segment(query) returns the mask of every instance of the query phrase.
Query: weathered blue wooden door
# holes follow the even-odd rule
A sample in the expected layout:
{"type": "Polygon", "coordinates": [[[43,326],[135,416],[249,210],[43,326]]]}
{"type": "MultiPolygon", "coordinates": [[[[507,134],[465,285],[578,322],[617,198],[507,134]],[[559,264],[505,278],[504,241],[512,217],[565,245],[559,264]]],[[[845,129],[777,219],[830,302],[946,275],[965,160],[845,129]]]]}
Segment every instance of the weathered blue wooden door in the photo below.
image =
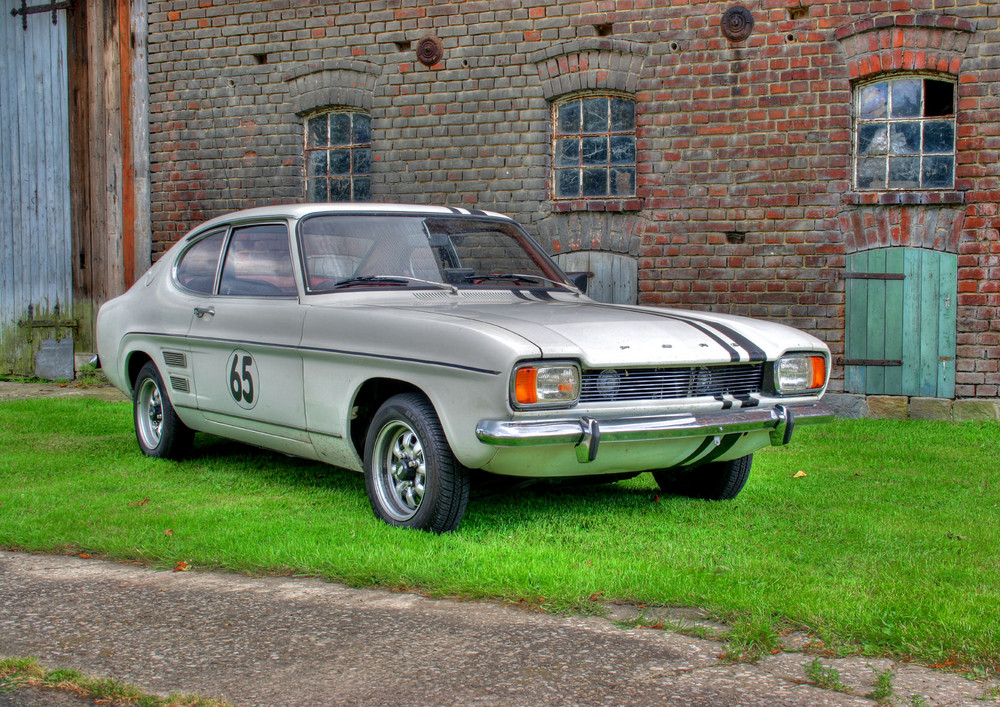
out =
{"type": "Polygon", "coordinates": [[[0,371],[61,377],[60,372],[73,376],[72,297],[68,125],[67,28],[66,10],[49,11],[14,15],[6,10],[0,15],[0,169],[0,371]]]}
{"type": "Polygon", "coordinates": [[[957,255],[922,249],[896,247],[857,253],[847,256],[846,287],[845,374],[847,392],[855,393],[953,398],[955,386],[957,255]]]}

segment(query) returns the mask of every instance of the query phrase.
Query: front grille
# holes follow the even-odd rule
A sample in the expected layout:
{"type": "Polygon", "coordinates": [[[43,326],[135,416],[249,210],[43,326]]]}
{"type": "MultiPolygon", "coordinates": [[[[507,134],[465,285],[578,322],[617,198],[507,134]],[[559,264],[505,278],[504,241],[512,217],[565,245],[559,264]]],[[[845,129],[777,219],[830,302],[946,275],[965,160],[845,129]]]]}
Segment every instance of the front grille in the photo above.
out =
{"type": "Polygon", "coordinates": [[[620,369],[588,370],[583,372],[581,398],[582,403],[681,399],[690,397],[723,395],[743,396],[759,392],[762,386],[763,374],[763,363],[714,366],[641,369],[620,369]]]}

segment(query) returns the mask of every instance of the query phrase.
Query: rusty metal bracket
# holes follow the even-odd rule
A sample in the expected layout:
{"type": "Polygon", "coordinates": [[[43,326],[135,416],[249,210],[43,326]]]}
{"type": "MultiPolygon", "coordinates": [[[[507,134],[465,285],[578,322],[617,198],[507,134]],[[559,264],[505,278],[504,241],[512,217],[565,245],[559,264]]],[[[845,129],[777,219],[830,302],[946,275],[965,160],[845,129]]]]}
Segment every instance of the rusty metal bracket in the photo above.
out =
{"type": "Polygon", "coordinates": [[[844,358],[837,362],[844,366],[902,366],[903,362],[900,360],[878,359],[848,359],[844,358]]]}
{"type": "Polygon", "coordinates": [[[906,276],[902,273],[878,273],[856,272],[846,272],[841,274],[843,279],[860,279],[883,280],[904,280],[906,276]]]}
{"type": "Polygon", "coordinates": [[[18,327],[23,328],[79,328],[79,324],[78,320],[54,320],[32,319],[30,320],[19,320],[17,323],[18,327]]]}
{"type": "Polygon", "coordinates": [[[68,11],[73,9],[73,0],[65,0],[58,2],[53,2],[47,5],[27,6],[27,0],[21,0],[21,7],[12,9],[11,14],[14,18],[21,14],[23,30],[27,31],[28,26],[28,22],[27,18],[29,14],[37,14],[51,11],[53,25],[57,24],[57,14],[58,10],[64,9],[68,11]]]}

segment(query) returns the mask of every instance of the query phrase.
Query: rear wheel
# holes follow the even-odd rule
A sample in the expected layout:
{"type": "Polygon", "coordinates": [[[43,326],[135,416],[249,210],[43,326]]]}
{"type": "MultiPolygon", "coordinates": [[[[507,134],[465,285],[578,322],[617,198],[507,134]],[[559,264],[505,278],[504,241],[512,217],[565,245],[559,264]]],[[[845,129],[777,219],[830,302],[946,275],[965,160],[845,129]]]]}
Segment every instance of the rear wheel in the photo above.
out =
{"type": "Polygon", "coordinates": [[[162,379],[154,363],[150,361],[143,366],[134,384],[133,409],[137,440],[141,449],[147,456],[171,459],[179,459],[189,451],[194,433],[182,423],[176,413],[165,390],[162,379]]]}
{"type": "Polygon", "coordinates": [[[468,473],[456,460],[448,444],[433,406],[425,396],[413,393],[394,396],[384,403],[375,414],[366,439],[364,462],[366,488],[371,505],[376,515],[390,525],[426,530],[437,533],[450,532],[460,523],[469,499],[470,487],[468,473]]]}
{"type": "Polygon", "coordinates": [[[752,464],[753,454],[731,460],[705,464],[689,470],[676,470],[672,469],[656,470],[651,473],[662,491],[670,493],[709,500],[729,500],[735,498],[742,489],[748,479],[752,464]]]}

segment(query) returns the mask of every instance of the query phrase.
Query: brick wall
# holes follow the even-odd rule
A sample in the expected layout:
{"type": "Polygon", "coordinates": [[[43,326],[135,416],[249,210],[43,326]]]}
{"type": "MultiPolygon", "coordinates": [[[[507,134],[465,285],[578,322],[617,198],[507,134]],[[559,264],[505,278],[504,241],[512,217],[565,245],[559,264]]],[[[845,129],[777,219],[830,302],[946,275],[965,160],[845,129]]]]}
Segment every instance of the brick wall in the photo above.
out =
{"type": "MultiPolygon", "coordinates": [[[[372,115],[373,191],[377,200],[476,206],[512,214],[551,251],[600,248],[638,257],[640,303],[702,308],[769,318],[811,331],[828,343],[836,358],[844,354],[845,254],[892,243],[959,253],[957,397],[997,396],[1000,353],[998,216],[1000,124],[995,118],[1000,92],[1000,32],[992,3],[948,0],[845,2],[798,0],[746,0],[755,24],[748,39],[732,42],[720,32],[721,16],[734,2],[624,0],[581,2],[526,0],[353,2],[153,0],[149,1],[153,234],[156,253],[202,219],[239,208],[303,199],[303,116],[312,108],[336,104],[360,107],[372,115]],[[959,85],[956,190],[931,195],[852,192],[852,80],[896,70],[946,71],[959,85]],[[636,199],[554,204],[550,197],[551,101],[573,91],[602,89],[633,94],[637,103],[638,191],[636,199]],[[430,68],[417,61],[417,44],[428,34],[441,39],[443,59],[430,68]]],[[[843,370],[835,366],[832,390],[843,389],[843,370]]]]}

